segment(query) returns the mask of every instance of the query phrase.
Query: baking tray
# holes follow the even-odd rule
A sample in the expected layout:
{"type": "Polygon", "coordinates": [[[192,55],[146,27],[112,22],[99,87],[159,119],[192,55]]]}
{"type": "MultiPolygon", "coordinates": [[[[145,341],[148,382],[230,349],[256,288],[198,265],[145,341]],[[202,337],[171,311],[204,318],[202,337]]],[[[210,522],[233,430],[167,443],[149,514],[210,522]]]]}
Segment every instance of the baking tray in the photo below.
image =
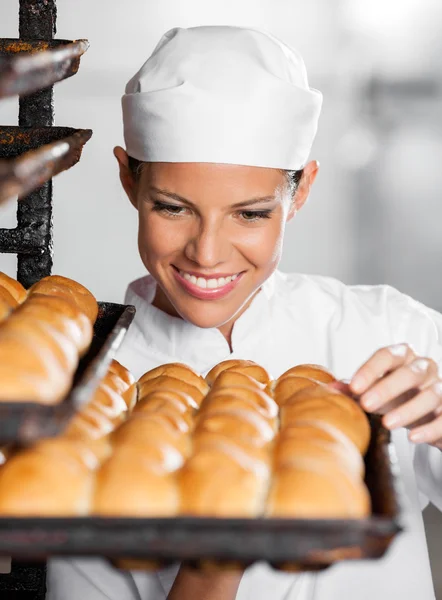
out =
{"type": "Polygon", "coordinates": [[[55,435],[61,431],[68,421],[79,408],[89,400],[101,380],[105,375],[112,359],[135,315],[135,308],[130,305],[124,305],[112,303],[99,302],[99,312],[94,328],[94,335],[90,348],[79,364],[70,393],[59,404],[50,406],[32,402],[0,402],[0,444],[15,443],[30,443],[40,438],[55,435]]]}
{"type": "Polygon", "coordinates": [[[371,416],[372,438],[366,458],[366,482],[370,491],[373,509],[372,516],[366,519],[355,520],[236,519],[192,518],[131,519],[125,518],[34,518],[0,519],[0,553],[18,558],[42,559],[52,555],[102,555],[111,559],[122,557],[150,559],[165,564],[176,561],[195,563],[199,566],[222,562],[248,564],[263,560],[278,568],[290,569],[297,565],[304,569],[320,569],[340,560],[382,557],[393,539],[402,529],[401,520],[402,493],[394,450],[390,442],[390,433],[381,426],[379,418],[371,416]]]}

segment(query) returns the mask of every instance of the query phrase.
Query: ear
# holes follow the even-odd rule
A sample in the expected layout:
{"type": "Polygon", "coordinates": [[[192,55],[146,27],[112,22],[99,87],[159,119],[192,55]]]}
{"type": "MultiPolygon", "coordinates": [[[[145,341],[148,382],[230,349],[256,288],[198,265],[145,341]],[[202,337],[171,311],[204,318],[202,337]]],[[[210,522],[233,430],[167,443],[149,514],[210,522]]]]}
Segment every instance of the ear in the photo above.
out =
{"type": "Polygon", "coordinates": [[[119,170],[120,180],[123,187],[130,201],[135,208],[137,208],[136,191],[136,182],[130,169],[129,168],[129,160],[128,155],[125,150],[121,147],[114,147],[114,155],[118,162],[119,166],[119,170]]]}
{"type": "Polygon", "coordinates": [[[296,213],[300,210],[307,200],[312,186],[315,180],[319,170],[319,162],[314,160],[309,162],[304,168],[302,176],[294,196],[291,208],[288,215],[287,220],[291,220],[296,213]]]}

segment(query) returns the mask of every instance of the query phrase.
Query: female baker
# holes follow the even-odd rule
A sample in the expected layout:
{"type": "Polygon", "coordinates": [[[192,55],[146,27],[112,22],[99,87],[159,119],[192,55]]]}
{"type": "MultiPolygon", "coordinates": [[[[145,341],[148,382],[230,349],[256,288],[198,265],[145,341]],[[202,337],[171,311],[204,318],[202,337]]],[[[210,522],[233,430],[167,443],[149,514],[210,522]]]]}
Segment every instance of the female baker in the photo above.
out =
{"type": "Polygon", "coordinates": [[[297,52],[264,32],[236,27],[200,27],[172,30],[165,34],[149,59],[129,83],[122,101],[126,149],[115,148],[123,188],[139,214],[139,252],[149,274],[130,285],[125,300],[137,307],[137,315],[118,358],[138,376],[161,363],[181,361],[204,373],[221,360],[232,358],[255,360],[276,376],[297,363],[317,363],[326,366],[340,378],[351,380],[350,389],[360,395],[365,410],[385,413],[384,423],[392,432],[407,502],[403,534],[399,535],[383,560],[339,564],[320,574],[283,574],[259,563],[242,573],[199,575],[178,566],[151,573],[123,573],[109,567],[104,560],[57,560],[49,564],[48,595],[49,600],[130,600],[222,600],[341,600],[346,597],[361,600],[434,600],[434,595],[421,511],[431,501],[442,510],[442,388],[437,365],[442,359],[442,316],[389,286],[349,286],[329,277],[278,273],[286,223],[303,207],[318,172],[318,162],[307,160],[316,131],[322,95],[309,87],[303,61],[297,52]],[[392,398],[410,398],[405,392],[417,388],[417,395],[390,410],[392,398]]]}

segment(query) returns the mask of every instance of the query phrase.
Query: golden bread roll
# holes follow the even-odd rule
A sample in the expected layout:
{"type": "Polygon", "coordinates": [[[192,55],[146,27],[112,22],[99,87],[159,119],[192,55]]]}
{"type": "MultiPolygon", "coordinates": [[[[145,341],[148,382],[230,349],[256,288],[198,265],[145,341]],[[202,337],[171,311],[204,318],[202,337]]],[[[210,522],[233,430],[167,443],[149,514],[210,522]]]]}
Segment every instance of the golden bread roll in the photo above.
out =
{"type": "Polygon", "coordinates": [[[73,340],[66,336],[55,327],[42,320],[35,320],[22,315],[19,308],[2,326],[0,334],[2,336],[10,334],[18,339],[26,340],[36,345],[33,351],[38,353],[41,349],[46,348],[51,352],[65,372],[69,383],[71,382],[71,377],[76,369],[79,361],[79,356],[78,351],[73,340]]]}
{"type": "Polygon", "coordinates": [[[1,322],[7,319],[11,313],[13,309],[9,303],[5,300],[0,297],[0,322],[1,322]]]}
{"type": "Polygon", "coordinates": [[[19,282],[0,271],[0,287],[5,288],[12,296],[18,304],[22,304],[26,300],[27,296],[27,290],[19,282]]]}
{"type": "Polygon", "coordinates": [[[332,373],[325,368],[319,365],[311,364],[301,364],[303,365],[298,365],[289,369],[280,376],[277,381],[281,381],[283,379],[287,377],[293,376],[300,377],[304,377],[323,383],[330,383],[336,380],[332,373]]]}
{"type": "Polygon", "coordinates": [[[152,392],[166,391],[167,390],[182,392],[190,396],[197,404],[199,407],[205,395],[196,387],[179,379],[169,376],[157,376],[159,377],[138,383],[138,397],[140,401],[145,396],[146,396],[152,392]]]}
{"type": "Polygon", "coordinates": [[[128,388],[135,383],[135,379],[129,369],[128,369],[115,359],[113,359],[110,364],[108,371],[113,374],[117,376],[125,382],[127,387],[128,388]]]}
{"type": "Polygon", "coordinates": [[[124,380],[114,373],[108,370],[108,371],[101,381],[101,383],[107,386],[119,395],[122,396],[123,394],[129,387],[124,380]]]}
{"type": "Polygon", "coordinates": [[[259,446],[251,444],[247,441],[245,441],[238,437],[227,437],[220,433],[216,433],[205,431],[201,431],[192,437],[192,453],[196,454],[202,449],[214,446],[219,449],[225,448],[228,452],[229,447],[233,447],[234,449],[238,449],[252,459],[265,463],[270,470],[273,456],[269,446],[259,446]]]}
{"type": "Polygon", "coordinates": [[[124,421],[127,415],[127,406],[122,397],[105,383],[101,383],[96,390],[90,403],[90,406],[95,408],[101,412],[114,424],[119,424],[124,421]]]}
{"type": "Polygon", "coordinates": [[[200,413],[216,405],[221,408],[225,402],[224,406],[231,402],[232,397],[237,400],[247,402],[253,405],[258,412],[269,421],[274,421],[278,414],[278,407],[274,400],[267,394],[264,391],[253,388],[242,387],[238,386],[234,387],[233,386],[228,388],[214,389],[210,392],[201,406],[200,413]]]}
{"type": "MultiPolygon", "coordinates": [[[[21,310],[28,311],[32,308],[34,311],[37,306],[48,309],[53,313],[57,314],[61,314],[71,320],[76,324],[78,330],[74,335],[81,356],[90,345],[93,335],[93,328],[90,320],[77,306],[74,302],[66,298],[57,296],[50,296],[38,293],[33,293],[28,299],[25,304],[22,305],[21,310]]],[[[45,321],[48,317],[46,311],[44,315],[45,321]]],[[[38,317],[36,312],[36,318],[42,318],[42,312],[38,317]]]]}
{"type": "Polygon", "coordinates": [[[9,306],[11,310],[14,310],[19,304],[18,302],[10,292],[5,288],[0,286],[0,299],[2,300],[9,306]]]}
{"type": "Polygon", "coordinates": [[[0,470],[0,515],[50,517],[71,516],[84,516],[89,513],[93,479],[93,471],[85,467],[75,454],[71,455],[60,445],[59,452],[50,452],[44,449],[40,451],[33,449],[22,451],[10,458],[0,470]]]}
{"type": "Polygon", "coordinates": [[[146,396],[138,402],[133,412],[135,416],[139,413],[164,413],[174,412],[180,416],[191,426],[193,423],[193,419],[192,412],[194,411],[189,410],[189,406],[179,393],[157,392],[146,396]]]}
{"type": "Polygon", "coordinates": [[[81,409],[69,422],[63,434],[69,438],[78,439],[88,439],[97,440],[106,436],[114,430],[114,425],[110,419],[105,415],[103,411],[89,403],[86,407],[81,409]]]}
{"type": "Polygon", "coordinates": [[[180,380],[197,388],[203,396],[208,392],[209,386],[203,377],[195,371],[186,365],[181,363],[171,363],[162,365],[151,370],[146,373],[139,379],[139,383],[143,383],[162,376],[165,377],[171,377],[180,380]]]}
{"type": "MultiPolygon", "coordinates": [[[[284,432],[280,435],[275,445],[274,452],[274,465],[276,470],[282,467],[286,467],[299,461],[300,457],[313,458],[317,458],[323,460],[330,460],[341,465],[355,476],[363,477],[365,469],[363,459],[357,448],[353,445],[340,443],[330,435],[327,440],[321,435],[321,430],[312,426],[304,425],[296,428],[296,433],[292,430],[289,436],[284,435],[284,432]]],[[[323,430],[322,434],[327,434],[323,430]]]]}
{"type": "Polygon", "coordinates": [[[166,517],[176,515],[179,505],[178,487],[174,476],[149,462],[138,451],[129,453],[118,453],[105,462],[96,474],[95,489],[92,506],[92,513],[104,516],[127,517],[166,517]]]}
{"type": "Polygon", "coordinates": [[[228,450],[223,447],[210,446],[202,448],[188,460],[178,474],[181,503],[180,514],[187,515],[221,517],[255,517],[261,514],[264,508],[265,498],[268,486],[269,472],[267,465],[249,456],[237,448],[230,446],[228,450]]]}
{"type": "Polygon", "coordinates": [[[97,445],[95,452],[93,451],[88,443],[83,440],[75,440],[67,438],[63,436],[58,436],[53,438],[45,438],[40,440],[29,448],[27,451],[37,452],[48,456],[48,460],[54,459],[67,461],[73,463],[78,467],[90,470],[95,470],[99,465],[98,455],[101,455],[97,445]]]}
{"type": "Polygon", "coordinates": [[[218,364],[210,370],[205,379],[210,386],[212,386],[219,375],[226,370],[237,372],[248,376],[256,380],[260,383],[267,385],[271,379],[270,376],[264,368],[252,361],[242,360],[235,360],[233,359],[224,361],[218,364]]]}
{"type": "Polygon", "coordinates": [[[110,561],[114,567],[124,571],[157,571],[164,567],[164,563],[160,560],[155,560],[132,558],[120,558],[118,559],[113,559],[110,561]]]}
{"type": "Polygon", "coordinates": [[[366,452],[370,440],[371,430],[367,416],[358,404],[351,398],[324,386],[323,387],[307,388],[290,397],[281,408],[281,427],[285,428],[301,421],[322,421],[335,427],[344,433],[357,447],[363,456],[366,452]]]}
{"type": "Polygon", "coordinates": [[[204,432],[220,434],[232,439],[240,439],[247,443],[253,444],[259,446],[264,446],[270,442],[274,436],[274,429],[268,422],[255,411],[238,409],[236,410],[222,410],[201,416],[198,420],[194,433],[194,437],[197,437],[200,433],[204,432]]]}
{"type": "Polygon", "coordinates": [[[21,335],[17,332],[13,334],[0,331],[0,378],[1,382],[0,399],[14,402],[33,401],[45,404],[54,404],[59,402],[70,386],[70,380],[52,351],[47,347],[40,347],[36,344],[35,339],[21,335]]]}
{"type": "Polygon", "coordinates": [[[278,414],[276,405],[276,410],[271,404],[263,403],[259,403],[249,396],[241,394],[237,388],[235,391],[231,390],[214,394],[209,394],[206,398],[201,407],[197,416],[198,420],[207,416],[214,412],[221,412],[225,410],[231,411],[236,409],[245,410],[250,410],[255,412],[265,419],[275,431],[277,427],[277,422],[276,418],[278,414]]]}
{"type": "Polygon", "coordinates": [[[212,391],[218,390],[222,388],[229,387],[235,387],[239,386],[244,387],[249,387],[257,388],[264,391],[265,385],[259,382],[255,379],[241,372],[236,371],[232,370],[225,370],[218,375],[213,383],[212,387],[212,391]]]}
{"type": "Polygon", "coordinates": [[[52,275],[42,279],[33,285],[29,291],[30,295],[36,293],[53,296],[59,296],[72,301],[88,317],[92,324],[95,323],[98,313],[98,305],[96,300],[92,293],[86,288],[72,279],[57,275],[52,275]]]}
{"type": "Polygon", "coordinates": [[[112,443],[114,447],[125,445],[138,446],[142,454],[143,445],[155,443],[166,443],[177,449],[184,457],[189,455],[190,451],[190,437],[186,434],[188,427],[184,420],[175,415],[145,414],[140,414],[131,418],[116,429],[111,435],[112,443]]]}
{"type": "Polygon", "coordinates": [[[276,470],[274,474],[267,502],[266,516],[276,518],[323,519],[354,519],[367,517],[370,513],[370,498],[367,488],[361,479],[352,476],[344,469],[339,467],[338,463],[310,459],[298,464],[276,470]]]}
{"type": "Polygon", "coordinates": [[[281,406],[286,402],[286,400],[299,391],[305,388],[313,386],[314,387],[321,385],[316,381],[304,377],[292,376],[288,376],[277,381],[273,389],[273,397],[278,405],[281,406]]]}
{"type": "Polygon", "coordinates": [[[166,402],[170,400],[171,401],[179,403],[183,408],[182,412],[186,412],[193,413],[198,409],[198,405],[191,396],[183,392],[166,389],[164,390],[152,391],[147,394],[140,397],[136,408],[133,412],[143,411],[147,402],[162,400],[166,402]]]}
{"type": "Polygon", "coordinates": [[[129,412],[132,412],[136,405],[138,400],[138,390],[137,383],[133,383],[127,390],[123,392],[122,397],[126,404],[129,412]]]}

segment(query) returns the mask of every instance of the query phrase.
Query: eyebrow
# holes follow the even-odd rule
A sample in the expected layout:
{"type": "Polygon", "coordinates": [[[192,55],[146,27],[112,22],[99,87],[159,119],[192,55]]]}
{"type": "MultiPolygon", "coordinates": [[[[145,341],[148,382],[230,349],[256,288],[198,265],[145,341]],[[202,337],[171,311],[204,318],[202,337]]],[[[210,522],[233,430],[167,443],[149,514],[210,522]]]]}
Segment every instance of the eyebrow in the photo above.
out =
{"type": "MultiPolygon", "coordinates": [[[[195,207],[195,205],[189,200],[175,193],[171,192],[167,190],[161,189],[154,187],[150,187],[150,190],[158,194],[160,194],[166,197],[186,204],[190,206],[195,207]]],[[[253,198],[231,205],[232,208],[244,207],[246,206],[269,202],[275,200],[275,195],[268,195],[270,196],[258,197],[253,198]]]]}

